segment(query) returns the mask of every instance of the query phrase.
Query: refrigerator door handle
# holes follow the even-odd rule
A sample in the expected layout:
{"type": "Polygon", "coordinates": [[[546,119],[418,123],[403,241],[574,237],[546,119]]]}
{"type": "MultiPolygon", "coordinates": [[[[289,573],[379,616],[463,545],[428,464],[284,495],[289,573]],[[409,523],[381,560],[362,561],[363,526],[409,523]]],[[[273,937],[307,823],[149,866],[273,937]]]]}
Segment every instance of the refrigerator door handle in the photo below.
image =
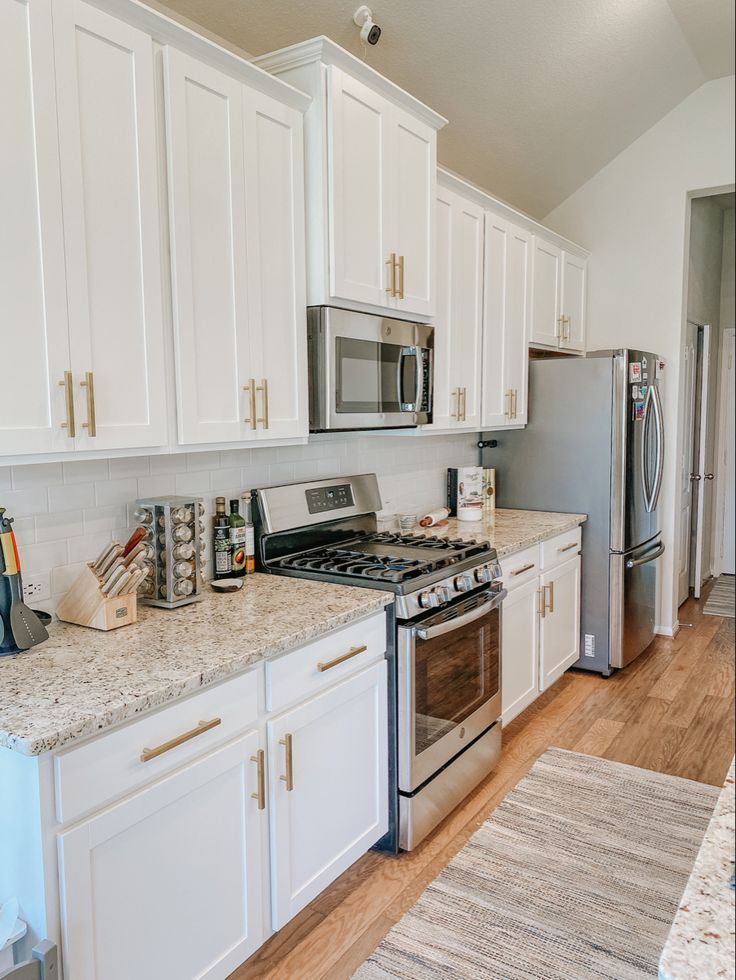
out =
{"type": "Polygon", "coordinates": [[[640,558],[636,559],[627,559],[626,564],[626,569],[632,569],[648,563],[655,560],[663,555],[665,551],[665,545],[660,542],[656,549],[640,558]]]}
{"type": "MultiPolygon", "coordinates": [[[[641,441],[641,464],[640,462],[642,486],[646,511],[651,514],[654,509],[656,477],[654,485],[650,486],[648,470],[648,434],[650,430],[650,424],[652,409],[654,402],[654,385],[649,385],[647,389],[643,422],[643,433],[641,441]]],[[[658,428],[656,433],[657,445],[657,457],[659,457],[660,441],[660,436],[658,428]]],[[[659,464],[657,460],[657,469],[659,464]]]]}
{"type": "Polygon", "coordinates": [[[652,401],[654,409],[656,425],[657,447],[657,466],[654,484],[651,499],[651,505],[650,512],[654,511],[657,506],[660,494],[662,484],[664,465],[664,456],[665,436],[662,406],[658,388],[655,384],[650,390],[653,390],[653,397],[652,401]]]}

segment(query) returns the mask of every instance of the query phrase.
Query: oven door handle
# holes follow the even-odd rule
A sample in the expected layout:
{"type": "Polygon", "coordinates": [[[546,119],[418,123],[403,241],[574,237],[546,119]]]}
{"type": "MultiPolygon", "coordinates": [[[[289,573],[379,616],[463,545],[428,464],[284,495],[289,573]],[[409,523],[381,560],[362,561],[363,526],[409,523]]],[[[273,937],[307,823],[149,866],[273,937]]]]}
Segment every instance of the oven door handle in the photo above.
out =
{"type": "Polygon", "coordinates": [[[425,628],[418,626],[412,628],[412,633],[422,640],[429,640],[449,633],[480,618],[501,604],[507,594],[507,590],[503,589],[499,592],[494,594],[491,599],[461,617],[444,622],[438,625],[425,628]]]}

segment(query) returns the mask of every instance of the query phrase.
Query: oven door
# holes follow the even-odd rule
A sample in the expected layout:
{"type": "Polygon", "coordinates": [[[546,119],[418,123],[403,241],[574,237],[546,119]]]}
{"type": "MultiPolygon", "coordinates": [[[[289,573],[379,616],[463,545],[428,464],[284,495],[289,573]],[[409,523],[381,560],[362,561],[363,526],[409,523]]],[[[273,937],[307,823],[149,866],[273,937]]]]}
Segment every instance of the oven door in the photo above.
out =
{"type": "Polygon", "coordinates": [[[414,623],[398,624],[398,638],[399,790],[413,792],[500,718],[500,624],[501,606],[506,590],[481,592],[414,623]]]}
{"type": "Polygon", "coordinates": [[[323,405],[325,417],[320,420],[320,428],[331,430],[389,427],[411,427],[431,421],[432,327],[424,325],[341,310],[327,308],[322,310],[320,343],[322,350],[320,376],[314,380],[324,387],[323,405]]]}

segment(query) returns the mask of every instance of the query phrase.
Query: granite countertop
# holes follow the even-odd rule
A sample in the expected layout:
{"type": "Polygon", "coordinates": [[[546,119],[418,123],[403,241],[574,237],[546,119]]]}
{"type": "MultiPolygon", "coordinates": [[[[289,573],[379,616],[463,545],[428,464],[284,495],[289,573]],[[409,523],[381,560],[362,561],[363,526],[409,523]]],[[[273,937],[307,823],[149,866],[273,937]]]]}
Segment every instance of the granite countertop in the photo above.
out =
{"type": "Polygon", "coordinates": [[[392,593],[285,577],[256,574],[247,578],[240,592],[217,595],[207,587],[204,600],[172,611],[140,605],[138,623],[107,632],[56,622],[47,641],[22,654],[0,658],[0,745],[27,755],[37,755],[119,723],[234,674],[262,660],[273,657],[381,609],[393,601],[392,593]]]}
{"type": "Polygon", "coordinates": [[[733,978],[735,969],[735,894],[732,884],[734,869],[735,796],[735,774],[732,762],[670,932],[660,960],[659,973],[660,980],[688,980],[698,977],[714,980],[719,977],[733,978]]]}
{"type": "Polygon", "coordinates": [[[450,518],[446,526],[426,528],[417,527],[413,533],[423,533],[427,536],[439,536],[453,539],[487,541],[496,549],[500,559],[574,528],[586,521],[588,516],[581,514],[502,509],[496,509],[491,519],[485,517],[480,521],[475,522],[459,521],[455,518],[450,518]]]}

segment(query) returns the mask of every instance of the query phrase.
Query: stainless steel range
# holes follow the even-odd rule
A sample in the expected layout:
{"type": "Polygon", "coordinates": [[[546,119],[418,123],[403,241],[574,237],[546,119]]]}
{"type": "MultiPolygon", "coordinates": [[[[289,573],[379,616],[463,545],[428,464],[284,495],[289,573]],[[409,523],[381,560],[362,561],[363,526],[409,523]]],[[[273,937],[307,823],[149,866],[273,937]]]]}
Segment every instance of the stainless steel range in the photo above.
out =
{"type": "Polygon", "coordinates": [[[256,558],[259,571],[391,591],[395,597],[388,638],[391,798],[390,831],[382,847],[412,849],[494,768],[500,754],[500,614],[504,597],[495,550],[487,543],[377,532],[376,513],[382,506],[376,475],[367,474],[264,489],[255,492],[256,558]]]}

